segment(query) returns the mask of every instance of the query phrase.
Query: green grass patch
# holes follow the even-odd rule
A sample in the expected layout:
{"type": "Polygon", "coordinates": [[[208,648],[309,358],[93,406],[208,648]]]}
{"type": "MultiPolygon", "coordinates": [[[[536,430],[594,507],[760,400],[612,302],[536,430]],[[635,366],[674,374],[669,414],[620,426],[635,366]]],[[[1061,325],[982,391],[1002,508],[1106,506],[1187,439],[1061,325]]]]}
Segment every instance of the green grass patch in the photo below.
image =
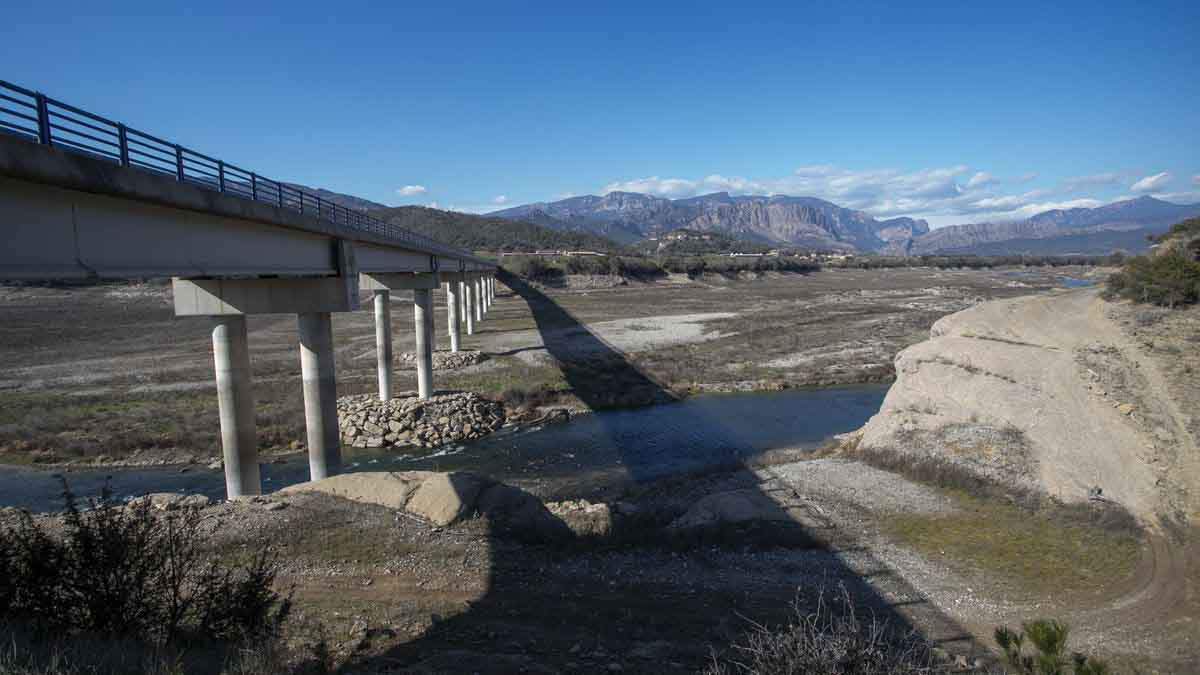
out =
{"type": "Polygon", "coordinates": [[[1089,522],[1073,508],[1049,506],[1033,511],[1008,503],[975,497],[959,491],[949,491],[959,512],[948,515],[895,514],[884,519],[883,524],[887,533],[933,559],[945,559],[955,565],[984,573],[1016,594],[1025,592],[1039,596],[1060,592],[1073,593],[1094,590],[1127,579],[1138,561],[1142,543],[1134,531],[1110,528],[1089,522]]]}

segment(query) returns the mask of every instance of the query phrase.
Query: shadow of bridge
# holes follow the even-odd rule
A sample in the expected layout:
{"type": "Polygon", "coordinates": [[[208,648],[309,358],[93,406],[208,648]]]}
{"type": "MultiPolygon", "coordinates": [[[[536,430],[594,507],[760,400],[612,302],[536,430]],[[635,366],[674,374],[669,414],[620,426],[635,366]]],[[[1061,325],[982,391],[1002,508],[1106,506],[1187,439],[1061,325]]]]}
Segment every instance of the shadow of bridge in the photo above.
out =
{"type": "MultiPolygon", "coordinates": [[[[436,622],[422,636],[347,667],[346,672],[599,672],[697,672],[709,661],[711,650],[725,650],[752,630],[752,621],[771,626],[792,617],[793,602],[820,587],[844,585],[858,608],[890,623],[893,628],[974,650],[968,635],[886,567],[819,517],[797,506],[799,495],[779,494],[788,487],[748,467],[746,448],[720,420],[679,409],[688,433],[705,437],[708,456],[689,458],[695,465],[668,467],[601,414],[590,428],[618,450],[592,478],[616,481],[651,499],[658,492],[681,495],[673,518],[706,493],[733,495],[728,503],[753,506],[758,519],[691,537],[674,534],[654,514],[629,517],[630,531],[616,530],[610,537],[568,544],[514,547],[495,531],[492,535],[488,590],[461,614],[436,622]]],[[[510,274],[500,278],[512,293],[498,292],[498,301],[517,297],[529,306],[549,357],[554,360],[576,396],[594,410],[648,401],[671,401],[674,395],[542,291],[510,274]]]]}

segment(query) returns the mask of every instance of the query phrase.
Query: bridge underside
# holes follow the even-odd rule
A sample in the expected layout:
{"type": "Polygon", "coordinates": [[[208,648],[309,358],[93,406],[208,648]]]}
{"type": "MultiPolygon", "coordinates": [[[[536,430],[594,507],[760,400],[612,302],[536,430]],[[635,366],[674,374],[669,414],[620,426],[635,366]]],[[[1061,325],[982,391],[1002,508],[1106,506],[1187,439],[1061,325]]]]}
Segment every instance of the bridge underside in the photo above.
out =
{"type": "Polygon", "coordinates": [[[411,293],[416,331],[417,370],[421,397],[433,396],[432,373],[433,332],[432,290],[445,282],[452,349],[458,350],[460,317],[464,319],[469,333],[491,303],[493,266],[462,251],[388,229],[389,235],[338,225],[309,214],[215,192],[199,186],[0,135],[0,279],[23,280],[172,278],[176,316],[204,316],[213,321],[213,348],[228,496],[232,498],[261,493],[246,315],[295,313],[301,358],[310,470],[314,480],[338,472],[340,465],[331,313],[359,310],[361,289],[374,293],[381,400],[390,397],[392,360],[390,305],[392,292],[411,293]]]}

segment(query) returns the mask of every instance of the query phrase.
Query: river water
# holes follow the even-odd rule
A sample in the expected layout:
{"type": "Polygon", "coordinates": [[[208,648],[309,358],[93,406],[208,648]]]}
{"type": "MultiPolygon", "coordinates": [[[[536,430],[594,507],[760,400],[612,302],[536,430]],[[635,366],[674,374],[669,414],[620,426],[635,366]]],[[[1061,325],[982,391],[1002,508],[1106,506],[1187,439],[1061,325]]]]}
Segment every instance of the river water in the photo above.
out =
{"type": "MultiPolygon", "coordinates": [[[[345,471],[470,469],[503,479],[585,475],[591,472],[620,472],[630,479],[641,480],[728,463],[780,448],[816,448],[832,436],[857,429],[879,410],[887,390],[886,384],[755,393],[699,395],[675,403],[625,410],[607,410],[577,417],[568,423],[518,430],[509,429],[468,444],[445,447],[433,456],[413,458],[385,450],[345,449],[345,471]]],[[[114,469],[39,469],[0,466],[0,505],[43,511],[59,508],[60,478],[65,478],[76,495],[96,495],[107,482],[119,499],[154,492],[203,493],[215,499],[224,498],[224,472],[199,466],[114,469]]],[[[307,480],[307,459],[301,455],[262,464],[264,493],[307,480]]]]}

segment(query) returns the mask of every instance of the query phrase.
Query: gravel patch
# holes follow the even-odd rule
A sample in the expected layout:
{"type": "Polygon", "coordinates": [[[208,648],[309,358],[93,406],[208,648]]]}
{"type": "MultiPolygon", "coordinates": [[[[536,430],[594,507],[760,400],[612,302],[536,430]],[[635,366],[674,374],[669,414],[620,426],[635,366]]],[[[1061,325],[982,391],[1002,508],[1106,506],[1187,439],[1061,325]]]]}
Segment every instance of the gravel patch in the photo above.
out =
{"type": "Polygon", "coordinates": [[[755,471],[764,480],[776,479],[789,483],[798,493],[815,495],[839,502],[849,503],[874,512],[897,512],[917,514],[947,514],[957,510],[951,501],[938,491],[911,481],[899,475],[871,467],[856,461],[836,458],[826,458],[773,466],[755,471]]]}

